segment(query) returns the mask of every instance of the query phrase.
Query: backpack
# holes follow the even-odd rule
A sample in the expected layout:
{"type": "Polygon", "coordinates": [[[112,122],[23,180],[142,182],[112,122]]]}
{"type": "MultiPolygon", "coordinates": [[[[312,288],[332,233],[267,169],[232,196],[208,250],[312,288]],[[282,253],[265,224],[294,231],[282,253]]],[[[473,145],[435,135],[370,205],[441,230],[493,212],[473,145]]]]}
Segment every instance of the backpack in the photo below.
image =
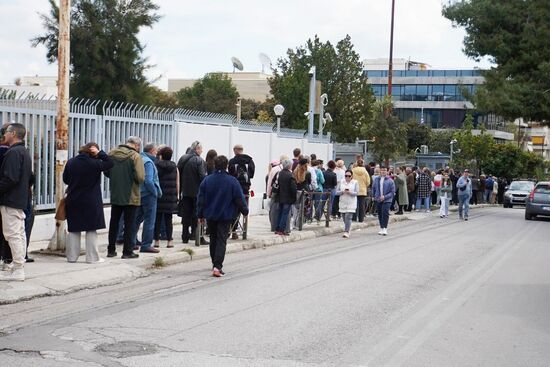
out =
{"type": "Polygon", "coordinates": [[[273,178],[271,186],[271,190],[272,194],[279,194],[280,189],[279,180],[279,172],[277,172],[273,178]]]}
{"type": "Polygon", "coordinates": [[[235,166],[236,177],[241,187],[246,186],[250,186],[250,180],[248,172],[248,165],[244,163],[240,163],[235,165],[236,167],[235,166]]]}

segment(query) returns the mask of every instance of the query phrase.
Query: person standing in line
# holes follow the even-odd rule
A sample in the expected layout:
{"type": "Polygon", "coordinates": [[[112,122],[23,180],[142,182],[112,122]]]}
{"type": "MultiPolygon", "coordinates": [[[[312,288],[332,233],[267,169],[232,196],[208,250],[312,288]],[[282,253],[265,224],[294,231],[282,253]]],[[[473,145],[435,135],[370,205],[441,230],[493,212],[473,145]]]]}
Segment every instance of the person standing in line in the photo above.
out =
{"type": "MultiPolygon", "coordinates": [[[[12,258],[11,251],[9,245],[5,239],[2,232],[1,221],[0,219],[0,259],[3,263],[2,269],[7,271],[12,269],[12,258]]],[[[0,130],[0,167],[1,167],[5,153],[9,150],[9,145],[6,143],[5,138],[7,128],[11,123],[5,123],[0,130]]]]}
{"type": "Polygon", "coordinates": [[[447,173],[444,173],[443,178],[441,182],[440,189],[441,196],[440,217],[443,218],[448,217],[449,213],[449,204],[452,193],[452,183],[447,173]]]}
{"type": "Polygon", "coordinates": [[[493,178],[493,192],[491,196],[491,204],[498,204],[497,198],[498,194],[498,180],[494,175],[493,178]]]}
{"type": "Polygon", "coordinates": [[[459,219],[462,220],[468,221],[469,211],[469,204],[470,198],[472,194],[472,189],[471,180],[469,177],[469,170],[465,169],[462,176],[459,179],[457,183],[458,190],[459,208],[459,219]]]}
{"type": "Polygon", "coordinates": [[[339,209],[344,222],[344,229],[343,238],[349,238],[351,229],[352,219],[357,209],[357,196],[359,192],[359,186],[357,181],[353,179],[353,174],[352,170],[345,171],[344,179],[340,181],[337,190],[337,192],[340,197],[340,202],[339,209]]]}
{"type": "Polygon", "coordinates": [[[269,216],[271,229],[271,232],[275,232],[276,230],[279,213],[278,190],[278,174],[282,169],[281,162],[289,157],[285,155],[281,155],[280,160],[272,160],[272,168],[269,173],[267,181],[267,196],[270,200],[269,216]],[[274,191],[274,187],[277,187],[274,191]]]}
{"type": "Polygon", "coordinates": [[[17,123],[12,123],[5,129],[4,141],[9,147],[3,158],[2,164],[0,168],[0,211],[3,235],[10,248],[12,256],[12,262],[5,271],[0,272],[0,280],[9,281],[25,281],[24,265],[25,261],[26,245],[25,216],[24,211],[28,204],[29,189],[32,179],[32,165],[31,158],[24,142],[26,131],[24,125],[17,123]]]}
{"type": "Polygon", "coordinates": [[[241,186],[235,177],[231,176],[227,171],[228,165],[228,161],[225,156],[221,155],[215,158],[215,167],[216,171],[212,174],[207,176],[200,184],[197,197],[197,215],[201,223],[206,222],[210,230],[210,255],[212,262],[212,276],[219,277],[225,275],[223,268],[223,263],[225,258],[227,238],[229,231],[237,212],[239,212],[244,216],[248,215],[248,207],[241,186]]]}
{"type": "Polygon", "coordinates": [[[297,187],[297,195],[295,204],[292,209],[292,214],[293,222],[292,229],[297,229],[299,223],[300,217],[305,214],[300,212],[301,206],[302,197],[308,191],[311,184],[311,175],[308,169],[308,163],[307,159],[301,158],[298,165],[293,172],[297,187]]]}
{"type": "Polygon", "coordinates": [[[453,169],[449,169],[449,177],[451,181],[452,187],[452,197],[451,195],[453,205],[458,205],[458,189],[456,185],[458,181],[459,177],[456,176],[454,171],[453,169]]]}
{"type": "Polygon", "coordinates": [[[296,182],[291,171],[290,170],[292,166],[292,160],[286,159],[281,162],[282,168],[278,175],[279,190],[278,194],[280,209],[275,233],[279,235],[287,235],[291,232],[287,232],[289,213],[292,206],[295,203],[297,195],[297,189],[296,182]]]}
{"type": "Polygon", "coordinates": [[[133,231],[137,209],[141,204],[140,186],[143,182],[145,178],[144,164],[140,154],[138,152],[141,146],[141,138],[134,136],[130,136],[127,140],[126,144],[122,144],[108,153],[115,165],[110,169],[103,173],[111,179],[109,180],[111,195],[111,215],[109,227],[109,240],[107,257],[113,257],[117,256],[116,247],[116,241],[121,217],[124,218],[123,250],[122,259],[132,259],[140,257],[133,252],[133,239],[136,235],[133,231]]]}
{"type": "Polygon", "coordinates": [[[480,177],[479,181],[479,194],[481,197],[480,203],[486,203],[485,197],[486,183],[486,176],[483,174],[482,174],[478,177],[480,177]]]}
{"type": "Polygon", "coordinates": [[[486,203],[491,204],[492,195],[493,191],[494,181],[491,175],[487,175],[485,188],[484,199],[486,203]]]}
{"type": "Polygon", "coordinates": [[[352,169],[354,181],[355,179],[359,185],[359,189],[357,197],[357,208],[355,217],[358,222],[363,223],[366,211],[365,207],[367,194],[367,190],[371,182],[370,177],[367,171],[364,166],[364,161],[360,158],[355,164],[357,165],[352,169]]]}
{"type": "Polygon", "coordinates": [[[313,199],[315,210],[315,218],[319,224],[325,204],[324,196],[325,197],[323,184],[324,186],[325,180],[321,169],[320,160],[314,160],[310,163],[314,169],[316,177],[316,187],[313,193],[313,199]]]}
{"type": "MultiPolygon", "coordinates": [[[[229,174],[236,178],[240,185],[247,201],[248,202],[250,195],[251,180],[254,178],[255,170],[255,165],[252,157],[244,153],[244,147],[240,144],[236,144],[233,149],[235,155],[229,162],[228,170],[229,174]]],[[[236,241],[238,238],[237,230],[239,225],[238,218],[236,216],[231,231],[231,238],[236,241]]]]}
{"type": "MultiPolygon", "coordinates": [[[[182,219],[182,243],[187,244],[191,238],[195,238],[197,227],[196,200],[200,184],[206,176],[206,163],[201,157],[203,150],[202,144],[198,141],[194,141],[185,154],[179,160],[177,166],[180,176],[180,190],[179,197],[180,201],[178,211],[182,219]]],[[[208,243],[201,235],[200,242],[201,245],[207,245],[208,243]]]]}
{"type": "Polygon", "coordinates": [[[427,213],[431,212],[430,211],[431,187],[432,183],[431,181],[429,168],[425,167],[424,169],[420,170],[419,174],[417,178],[417,189],[416,212],[419,212],[423,205],[427,213]]]}
{"type": "Polygon", "coordinates": [[[415,195],[415,181],[416,183],[415,175],[414,171],[409,167],[407,167],[405,173],[406,171],[406,183],[408,198],[408,205],[406,209],[404,209],[408,212],[411,212],[413,208],[414,204],[416,200],[415,195]]]}
{"type": "Polygon", "coordinates": [[[214,161],[217,155],[217,153],[214,149],[211,149],[207,152],[205,160],[207,176],[215,172],[215,165],[214,161]]]}
{"type": "Polygon", "coordinates": [[[405,207],[409,205],[408,198],[407,181],[407,177],[405,173],[405,167],[396,167],[396,175],[394,181],[397,191],[398,195],[397,202],[398,200],[399,210],[395,214],[399,215],[403,215],[403,211],[405,207]]]}
{"type": "Polygon", "coordinates": [[[478,196],[480,181],[476,176],[472,175],[471,179],[472,187],[472,195],[470,201],[470,205],[477,205],[478,203],[478,196]]]}
{"type": "Polygon", "coordinates": [[[155,247],[160,247],[161,231],[161,226],[163,223],[166,232],[167,248],[173,248],[173,214],[177,214],[177,201],[179,189],[179,173],[176,164],[171,160],[173,155],[173,149],[169,147],[164,147],[158,151],[158,159],[155,163],[157,169],[162,196],[157,198],[157,206],[154,230],[155,247]]]}
{"type": "Polygon", "coordinates": [[[137,234],[142,223],[142,234],[140,246],[140,252],[145,253],[158,253],[161,251],[153,246],[154,232],[157,208],[157,199],[163,195],[160,185],[157,169],[155,163],[157,153],[157,149],[155,143],[146,143],[141,156],[144,163],[144,169],[145,175],[144,182],[140,185],[141,203],[137,210],[136,218],[133,231],[134,235],[132,245],[135,246],[137,241],[137,234]]]}
{"type": "Polygon", "coordinates": [[[295,148],[293,151],[293,158],[292,163],[293,161],[292,168],[293,173],[294,171],[298,165],[301,158],[301,149],[299,148],[295,148]]]}
{"type": "MultiPolygon", "coordinates": [[[[337,183],[340,183],[345,177],[345,170],[346,172],[344,160],[338,159],[336,162],[336,167],[334,171],[337,177],[337,183]]],[[[340,197],[337,189],[332,206],[333,219],[336,219],[340,217],[339,204],[339,199],[340,197]]]]}
{"type": "Polygon", "coordinates": [[[333,204],[336,193],[338,182],[337,176],[335,172],[336,167],[336,163],[331,159],[327,164],[328,169],[322,172],[324,179],[324,188],[325,192],[330,192],[325,195],[327,199],[330,194],[330,200],[327,206],[327,214],[331,219],[333,216],[333,204]]]}
{"type": "Polygon", "coordinates": [[[388,232],[387,229],[389,221],[389,212],[392,201],[396,191],[394,181],[387,176],[387,168],[381,165],[380,170],[380,176],[376,178],[373,184],[373,198],[376,200],[378,208],[378,216],[380,227],[379,235],[387,236],[388,232]]]}
{"type": "Polygon", "coordinates": [[[115,165],[110,157],[93,141],[80,148],[78,156],[68,160],[63,173],[63,180],[66,185],[66,211],[68,231],[68,238],[66,252],[67,262],[76,262],[80,256],[81,246],[81,232],[86,232],[86,263],[96,263],[105,261],[99,256],[97,240],[97,230],[105,228],[105,224],[101,186],[101,173],[110,169],[115,165]],[[86,208],[86,214],[82,215],[82,208],[86,208]]]}

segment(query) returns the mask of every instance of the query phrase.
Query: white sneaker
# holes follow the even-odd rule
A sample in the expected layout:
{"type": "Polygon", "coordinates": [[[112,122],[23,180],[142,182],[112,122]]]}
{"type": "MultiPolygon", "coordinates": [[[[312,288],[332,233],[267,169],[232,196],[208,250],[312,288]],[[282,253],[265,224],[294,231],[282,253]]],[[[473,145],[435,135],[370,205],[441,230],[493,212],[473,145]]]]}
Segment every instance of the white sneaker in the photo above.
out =
{"type": "Polygon", "coordinates": [[[20,268],[16,269],[12,270],[14,271],[4,272],[0,273],[0,281],[24,281],[25,279],[24,269],[20,268]]]}
{"type": "Polygon", "coordinates": [[[427,211],[426,209],[426,213],[430,213],[432,211],[428,209],[427,211]]]}
{"type": "Polygon", "coordinates": [[[344,232],[343,237],[345,238],[349,238],[349,233],[348,232],[344,232]]]}
{"type": "Polygon", "coordinates": [[[380,235],[384,235],[384,230],[382,227],[378,233],[380,235]]]}
{"type": "Polygon", "coordinates": [[[389,233],[387,233],[387,228],[384,228],[383,231],[382,235],[385,236],[389,233]]]}
{"type": "Polygon", "coordinates": [[[88,264],[95,264],[104,263],[105,261],[105,259],[103,258],[99,258],[99,260],[95,261],[87,261],[88,264]]]}
{"type": "Polygon", "coordinates": [[[13,263],[3,263],[2,267],[2,271],[6,271],[11,272],[13,269],[13,265],[14,267],[13,263]]]}

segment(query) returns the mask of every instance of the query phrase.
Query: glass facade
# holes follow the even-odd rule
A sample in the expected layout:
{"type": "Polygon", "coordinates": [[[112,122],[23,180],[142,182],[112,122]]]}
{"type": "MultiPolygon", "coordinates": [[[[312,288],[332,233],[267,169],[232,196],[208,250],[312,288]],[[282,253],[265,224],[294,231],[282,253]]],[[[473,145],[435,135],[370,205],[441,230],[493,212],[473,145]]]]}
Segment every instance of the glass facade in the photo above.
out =
{"type": "Polygon", "coordinates": [[[466,115],[466,110],[458,109],[411,109],[399,108],[394,111],[401,121],[407,121],[413,119],[420,122],[423,114],[424,123],[429,125],[433,128],[457,128],[461,127],[466,115]]]}
{"type": "MultiPolygon", "coordinates": [[[[482,76],[482,70],[475,70],[469,69],[471,70],[393,70],[393,77],[477,77],[482,76]]],[[[363,74],[368,77],[388,77],[388,70],[364,70],[363,74]]]]}
{"type": "MultiPolygon", "coordinates": [[[[392,87],[392,99],[395,101],[466,101],[465,95],[472,94],[476,91],[476,85],[438,84],[429,85],[423,84],[394,84],[392,87]]],[[[377,98],[381,98],[387,94],[387,84],[371,84],[374,94],[377,98]]]]}

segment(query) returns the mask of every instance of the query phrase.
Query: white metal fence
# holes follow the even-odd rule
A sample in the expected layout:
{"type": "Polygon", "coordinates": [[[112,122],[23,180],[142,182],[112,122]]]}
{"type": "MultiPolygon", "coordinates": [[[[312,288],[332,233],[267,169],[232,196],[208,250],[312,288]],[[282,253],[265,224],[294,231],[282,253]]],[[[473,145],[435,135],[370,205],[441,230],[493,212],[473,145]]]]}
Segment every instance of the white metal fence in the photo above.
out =
{"type": "MultiPolygon", "coordinates": [[[[80,99],[70,100],[69,127],[69,158],[77,155],[80,147],[93,140],[106,152],[127,140],[128,136],[139,136],[143,141],[169,145],[178,151],[178,129],[176,125],[180,122],[213,125],[232,126],[244,131],[274,132],[276,124],[244,120],[237,121],[236,116],[178,109],[167,109],[122,103],[93,101],[80,99]]],[[[22,123],[27,129],[26,143],[33,161],[33,165],[36,176],[36,185],[34,191],[34,201],[36,210],[46,210],[55,208],[55,150],[56,100],[18,99],[3,99],[0,95],[0,124],[15,122],[22,123]]],[[[303,138],[305,131],[281,128],[280,137],[303,138]]],[[[313,143],[330,143],[330,135],[319,136],[315,135],[313,143]]],[[[106,179],[102,185],[104,200],[108,202],[110,195],[106,179]]]]}

